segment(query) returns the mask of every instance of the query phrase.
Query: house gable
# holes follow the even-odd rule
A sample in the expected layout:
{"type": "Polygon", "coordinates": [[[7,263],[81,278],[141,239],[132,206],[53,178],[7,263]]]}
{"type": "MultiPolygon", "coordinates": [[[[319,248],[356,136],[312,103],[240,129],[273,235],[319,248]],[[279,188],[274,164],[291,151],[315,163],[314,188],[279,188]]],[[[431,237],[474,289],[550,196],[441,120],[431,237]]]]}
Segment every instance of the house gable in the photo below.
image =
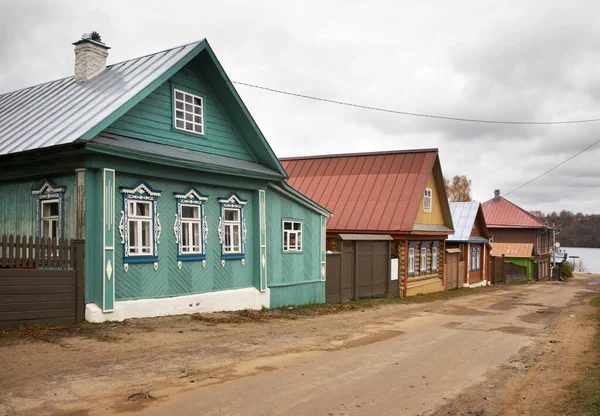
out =
{"type": "Polygon", "coordinates": [[[433,231],[437,225],[452,230],[453,226],[451,215],[443,180],[439,159],[436,155],[436,159],[430,172],[425,186],[422,188],[421,197],[413,228],[421,230],[423,226],[434,226],[433,231]],[[426,189],[431,189],[431,212],[425,212],[424,207],[424,194],[426,189]]]}
{"type": "Polygon", "coordinates": [[[202,68],[196,58],[153,91],[145,98],[109,126],[105,132],[161,144],[165,144],[186,149],[224,156],[247,161],[258,162],[251,153],[248,145],[238,131],[231,118],[202,73],[202,68]],[[204,134],[198,134],[176,129],[174,125],[174,89],[199,96],[202,100],[204,134]]]}
{"type": "Polygon", "coordinates": [[[485,222],[485,220],[481,206],[479,206],[478,209],[471,233],[471,237],[478,237],[489,238],[489,234],[485,222]]]}

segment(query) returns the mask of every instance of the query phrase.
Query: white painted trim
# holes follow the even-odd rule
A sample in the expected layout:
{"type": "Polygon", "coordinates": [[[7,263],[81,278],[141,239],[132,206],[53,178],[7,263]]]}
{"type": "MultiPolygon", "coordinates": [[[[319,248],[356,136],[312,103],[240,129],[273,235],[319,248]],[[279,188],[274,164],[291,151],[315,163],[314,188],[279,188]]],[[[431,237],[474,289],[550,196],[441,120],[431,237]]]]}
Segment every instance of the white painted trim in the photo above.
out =
{"type": "Polygon", "coordinates": [[[115,203],[114,198],[114,193],[116,185],[116,174],[114,169],[103,168],[102,173],[102,203],[103,211],[102,231],[101,235],[102,239],[103,254],[102,269],[102,286],[103,296],[102,294],[103,311],[112,313],[114,311],[115,297],[115,278],[116,270],[114,266],[115,262],[115,255],[114,251],[115,247],[114,242],[114,237],[115,233],[113,228],[113,240],[111,245],[106,246],[106,236],[107,214],[111,225],[114,227],[114,207],[115,203]],[[110,251],[109,263],[112,271],[111,272],[112,278],[109,276],[112,286],[112,299],[113,309],[108,309],[106,306],[106,283],[105,274],[107,274],[106,268],[106,259],[107,251],[110,251]],[[107,189],[106,178],[106,172],[112,172],[112,177],[113,181],[112,188],[107,189]]]}
{"type": "Polygon", "coordinates": [[[120,301],[115,302],[114,312],[105,313],[95,304],[91,303],[86,305],[85,318],[88,322],[121,321],[132,318],[152,317],[223,311],[230,311],[248,309],[259,310],[263,307],[270,307],[270,289],[261,292],[255,288],[246,288],[242,289],[231,290],[167,298],[120,301]]]}

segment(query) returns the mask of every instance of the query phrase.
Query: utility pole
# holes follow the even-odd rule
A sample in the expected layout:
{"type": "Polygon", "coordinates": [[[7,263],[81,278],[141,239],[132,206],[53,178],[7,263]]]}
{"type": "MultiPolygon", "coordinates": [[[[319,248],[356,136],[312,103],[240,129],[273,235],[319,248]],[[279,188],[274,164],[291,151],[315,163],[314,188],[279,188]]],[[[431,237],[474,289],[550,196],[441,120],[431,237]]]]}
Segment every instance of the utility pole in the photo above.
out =
{"type": "Polygon", "coordinates": [[[556,231],[555,222],[553,222],[553,229],[552,231],[553,235],[553,239],[552,258],[552,279],[550,280],[554,280],[554,276],[556,268],[556,262],[555,264],[556,258],[556,248],[557,250],[556,244],[556,240],[555,235],[556,237],[556,231]]]}

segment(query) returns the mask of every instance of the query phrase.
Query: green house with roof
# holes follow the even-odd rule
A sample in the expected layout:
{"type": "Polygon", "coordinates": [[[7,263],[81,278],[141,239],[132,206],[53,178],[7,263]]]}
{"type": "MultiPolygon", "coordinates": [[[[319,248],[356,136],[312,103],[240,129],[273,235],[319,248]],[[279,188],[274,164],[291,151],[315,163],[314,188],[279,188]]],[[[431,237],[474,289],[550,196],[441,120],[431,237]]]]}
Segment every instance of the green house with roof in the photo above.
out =
{"type": "Polygon", "coordinates": [[[122,320],[129,318],[325,302],[325,221],[332,214],[285,183],[286,173],[233,86],[206,40],[196,42],[109,66],[105,66],[109,48],[96,36],[75,41],[75,76],[0,95],[0,234],[27,235],[56,239],[85,239],[85,316],[88,321],[122,320]]]}

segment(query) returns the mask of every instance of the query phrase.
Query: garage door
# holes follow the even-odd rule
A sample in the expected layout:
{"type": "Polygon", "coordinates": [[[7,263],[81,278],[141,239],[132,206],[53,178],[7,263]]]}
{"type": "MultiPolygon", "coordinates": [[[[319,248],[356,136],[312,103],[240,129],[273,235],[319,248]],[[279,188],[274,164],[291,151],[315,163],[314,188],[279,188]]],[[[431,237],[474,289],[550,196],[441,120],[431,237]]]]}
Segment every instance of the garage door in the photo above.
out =
{"type": "Polygon", "coordinates": [[[446,290],[455,289],[459,287],[458,275],[459,276],[458,270],[459,266],[459,253],[447,253],[446,258],[446,266],[447,264],[446,273],[446,290]]]}
{"type": "Polygon", "coordinates": [[[358,297],[383,296],[387,293],[387,284],[389,277],[389,245],[388,241],[356,241],[357,257],[357,291],[358,297]]]}

